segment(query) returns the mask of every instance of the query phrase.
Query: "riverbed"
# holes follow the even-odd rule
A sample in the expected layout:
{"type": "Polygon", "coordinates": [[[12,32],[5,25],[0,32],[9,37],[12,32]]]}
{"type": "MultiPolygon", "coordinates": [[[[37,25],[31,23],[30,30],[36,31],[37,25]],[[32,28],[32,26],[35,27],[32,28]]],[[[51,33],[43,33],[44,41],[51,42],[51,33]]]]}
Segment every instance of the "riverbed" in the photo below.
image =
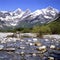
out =
{"type": "Polygon", "coordinates": [[[25,38],[17,37],[8,37],[6,36],[14,34],[12,33],[0,33],[0,60],[60,60],[60,37],[59,39],[53,38],[45,38],[31,37],[30,38],[24,37],[25,38]]]}

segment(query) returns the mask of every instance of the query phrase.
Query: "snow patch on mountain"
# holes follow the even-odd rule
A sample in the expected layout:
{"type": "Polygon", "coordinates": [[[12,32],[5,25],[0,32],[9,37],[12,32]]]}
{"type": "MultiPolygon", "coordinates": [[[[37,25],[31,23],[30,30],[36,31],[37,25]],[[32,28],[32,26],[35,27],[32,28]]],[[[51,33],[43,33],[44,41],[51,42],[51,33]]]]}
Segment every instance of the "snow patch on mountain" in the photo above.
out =
{"type": "Polygon", "coordinates": [[[32,12],[28,9],[25,11],[23,11],[19,8],[14,11],[0,11],[0,22],[1,20],[0,24],[1,28],[3,25],[10,27],[8,26],[15,26],[20,25],[17,23],[23,22],[27,22],[28,24],[31,23],[33,24],[34,23],[39,22],[43,24],[43,23],[51,21],[56,19],[58,14],[59,14],[59,11],[58,10],[54,8],[49,6],[50,7],[48,7],[44,9],[39,10],[39,9],[33,12],[32,12]],[[3,22],[3,23],[2,24],[2,22],[3,22]],[[29,23],[28,23],[28,22],[29,22],[29,23]]]}

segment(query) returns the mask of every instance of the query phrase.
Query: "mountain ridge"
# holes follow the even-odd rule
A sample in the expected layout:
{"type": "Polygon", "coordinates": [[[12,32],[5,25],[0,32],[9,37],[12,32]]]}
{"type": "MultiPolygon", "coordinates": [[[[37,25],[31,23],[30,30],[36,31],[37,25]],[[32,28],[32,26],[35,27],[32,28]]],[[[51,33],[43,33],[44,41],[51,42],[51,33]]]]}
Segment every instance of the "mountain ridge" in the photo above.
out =
{"type": "Polygon", "coordinates": [[[37,10],[33,12],[30,12],[32,11],[28,9],[25,11],[23,11],[19,8],[12,12],[10,11],[11,12],[5,11],[0,11],[0,29],[4,29],[2,28],[7,29],[7,27],[10,28],[14,28],[18,27],[16,28],[23,27],[30,27],[34,26],[34,25],[39,23],[40,24],[48,23],[49,22],[53,21],[58,18],[59,11],[56,9],[52,7],[47,7],[47,8],[39,10],[37,10]],[[3,22],[3,23],[2,24],[2,22],[3,22]]]}

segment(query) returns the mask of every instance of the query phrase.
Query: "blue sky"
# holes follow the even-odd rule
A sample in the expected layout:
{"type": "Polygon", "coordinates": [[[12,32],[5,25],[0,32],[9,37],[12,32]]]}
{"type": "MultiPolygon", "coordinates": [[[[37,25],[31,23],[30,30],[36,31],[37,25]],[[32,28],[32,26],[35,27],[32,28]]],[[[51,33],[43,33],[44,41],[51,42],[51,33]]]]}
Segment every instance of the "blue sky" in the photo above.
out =
{"type": "Polygon", "coordinates": [[[32,11],[36,11],[34,10],[45,8],[49,6],[51,6],[59,10],[60,10],[60,0],[0,0],[0,12],[2,10],[6,10],[11,11],[17,9],[17,8],[21,8],[23,10],[30,9],[32,11]]]}

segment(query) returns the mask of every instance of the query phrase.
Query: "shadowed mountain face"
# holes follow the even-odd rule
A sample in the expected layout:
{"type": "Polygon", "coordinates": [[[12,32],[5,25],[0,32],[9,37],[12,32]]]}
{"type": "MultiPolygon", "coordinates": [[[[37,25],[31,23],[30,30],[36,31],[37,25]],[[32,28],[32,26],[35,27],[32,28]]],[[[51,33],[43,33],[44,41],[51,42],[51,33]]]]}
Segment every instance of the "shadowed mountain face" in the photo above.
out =
{"type": "Polygon", "coordinates": [[[23,11],[19,8],[14,11],[0,11],[0,29],[14,28],[15,28],[18,27],[16,28],[21,27],[31,27],[36,25],[36,24],[40,25],[46,23],[48,23],[57,19],[58,17],[59,11],[56,9],[51,7],[47,7],[47,8],[39,10],[37,10],[33,12],[32,12],[28,9],[25,11],[23,11]]]}

